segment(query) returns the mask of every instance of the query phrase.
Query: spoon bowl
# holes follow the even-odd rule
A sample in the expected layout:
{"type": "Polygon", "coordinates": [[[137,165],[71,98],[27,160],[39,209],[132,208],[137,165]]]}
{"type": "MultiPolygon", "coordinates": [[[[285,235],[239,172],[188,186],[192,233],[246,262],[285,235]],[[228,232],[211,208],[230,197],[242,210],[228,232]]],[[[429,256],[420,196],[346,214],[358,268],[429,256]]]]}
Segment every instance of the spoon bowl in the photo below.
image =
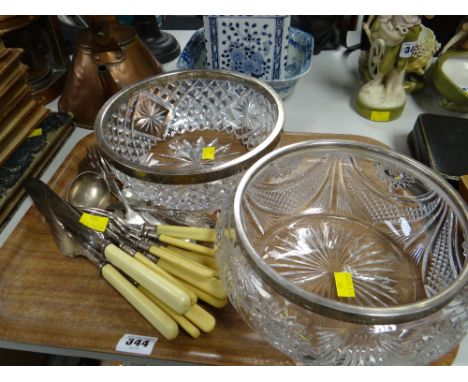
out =
{"type": "Polygon", "coordinates": [[[166,211],[165,209],[147,205],[138,198],[132,190],[125,188],[121,191],[115,183],[112,189],[106,177],[98,172],[89,170],[80,173],[71,181],[66,197],[67,201],[76,208],[104,210],[117,205],[112,204],[114,195],[116,196],[121,208],[125,211],[123,217],[126,224],[135,225],[142,225],[148,223],[152,225],[158,225],[165,221],[172,221],[179,224],[200,227],[214,227],[214,220],[204,214],[200,216],[187,213],[183,211],[166,211]],[[132,205],[139,206],[134,209],[132,205]]]}
{"type": "Polygon", "coordinates": [[[98,173],[91,171],[85,171],[76,176],[70,185],[67,194],[67,199],[74,207],[81,208],[86,208],[93,207],[105,209],[111,203],[111,193],[110,188],[106,180],[98,173]]]}

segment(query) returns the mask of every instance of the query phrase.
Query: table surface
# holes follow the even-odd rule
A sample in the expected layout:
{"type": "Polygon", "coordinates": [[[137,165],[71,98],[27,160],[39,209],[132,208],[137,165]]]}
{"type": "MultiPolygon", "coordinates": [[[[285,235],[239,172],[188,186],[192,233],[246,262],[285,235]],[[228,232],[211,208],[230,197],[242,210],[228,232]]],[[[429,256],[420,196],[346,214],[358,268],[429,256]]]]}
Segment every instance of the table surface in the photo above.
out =
{"type": "MultiPolygon", "coordinates": [[[[324,51],[312,58],[312,66],[310,72],[298,82],[293,94],[284,100],[285,118],[284,131],[289,132],[328,133],[333,134],[354,134],[380,141],[396,151],[405,154],[410,154],[405,139],[413,127],[418,115],[422,113],[430,113],[466,117],[468,116],[450,112],[440,107],[437,102],[437,92],[431,86],[419,93],[408,95],[406,105],[401,117],[395,121],[382,123],[369,121],[359,116],[353,109],[353,99],[362,83],[357,70],[358,50],[348,55],[342,50],[324,51]]],[[[44,352],[69,356],[77,356],[117,360],[129,362],[141,362],[141,359],[123,355],[109,354],[101,349],[83,350],[79,347],[66,347],[67,339],[64,333],[64,348],[42,344],[15,342],[14,334],[6,338],[0,337],[0,347],[44,352]]],[[[47,182],[54,176],[68,155],[80,141],[93,131],[77,128],[51,162],[40,179],[47,182]]],[[[31,199],[26,199],[0,234],[0,247],[2,247],[23,218],[31,206],[31,199]]],[[[468,336],[461,344],[458,354],[453,365],[468,365],[468,336]]],[[[183,48],[193,32],[191,31],[170,31],[183,48]]],[[[176,361],[167,361],[167,359],[178,359],[173,357],[164,357],[165,359],[151,359],[151,363],[172,364],[180,364],[176,361]]],[[[166,70],[176,69],[176,60],[165,65],[166,70]]],[[[56,111],[57,99],[47,106],[56,111]]],[[[15,331],[12,327],[10,334],[15,331]]],[[[21,225],[18,229],[24,229],[21,225]]],[[[4,250],[1,255],[5,256],[4,250]]]]}

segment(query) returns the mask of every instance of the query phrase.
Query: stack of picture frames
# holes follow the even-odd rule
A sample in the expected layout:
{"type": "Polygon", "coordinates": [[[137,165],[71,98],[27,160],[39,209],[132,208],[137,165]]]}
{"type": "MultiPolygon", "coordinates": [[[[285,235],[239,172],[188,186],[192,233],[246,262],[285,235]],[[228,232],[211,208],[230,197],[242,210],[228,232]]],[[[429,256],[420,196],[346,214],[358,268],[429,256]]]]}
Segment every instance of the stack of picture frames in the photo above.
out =
{"type": "Polygon", "coordinates": [[[45,107],[43,99],[32,96],[33,89],[26,82],[28,67],[21,62],[22,48],[6,48],[0,37],[0,229],[5,225],[15,208],[24,196],[23,181],[29,176],[39,176],[71,131],[71,115],[64,113],[54,113],[45,107]]]}

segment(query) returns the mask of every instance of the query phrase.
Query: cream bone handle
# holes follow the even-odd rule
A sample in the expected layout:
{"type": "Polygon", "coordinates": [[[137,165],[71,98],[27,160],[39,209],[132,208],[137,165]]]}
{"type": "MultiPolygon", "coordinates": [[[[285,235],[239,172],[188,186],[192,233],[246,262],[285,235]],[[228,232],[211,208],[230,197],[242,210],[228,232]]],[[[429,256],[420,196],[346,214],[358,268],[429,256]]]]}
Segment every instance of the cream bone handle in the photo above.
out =
{"type": "Polygon", "coordinates": [[[182,280],[189,284],[194,286],[199,289],[218,299],[223,299],[227,297],[227,296],[222,283],[219,279],[213,278],[206,278],[198,277],[185,271],[185,270],[176,265],[169,262],[163,259],[158,260],[158,265],[166,271],[177,278],[182,280]]]}
{"type": "Polygon", "coordinates": [[[138,289],[153,302],[159,307],[187,332],[191,336],[194,338],[198,338],[200,335],[200,330],[190,321],[185,317],[175,312],[145,289],[139,285],[138,289]]]}
{"type": "Polygon", "coordinates": [[[197,304],[193,305],[187,313],[183,316],[178,314],[168,307],[158,299],[142,287],[137,287],[149,298],[172,318],[186,331],[194,338],[198,338],[200,334],[197,328],[198,328],[205,332],[211,332],[215,327],[216,321],[213,315],[212,315],[197,304]],[[195,332],[192,323],[197,327],[195,332]],[[188,318],[189,322],[186,322],[188,318]]]}
{"type": "Polygon", "coordinates": [[[216,230],[209,228],[189,227],[173,225],[158,225],[156,228],[156,233],[160,235],[167,235],[175,238],[184,239],[188,239],[205,242],[214,243],[216,236],[216,230]]]}
{"type": "Polygon", "coordinates": [[[167,246],[166,249],[172,252],[174,252],[182,256],[187,259],[189,259],[210,268],[214,270],[215,272],[214,276],[219,278],[219,267],[216,258],[199,254],[184,250],[183,249],[171,246],[167,246]]]}
{"type": "Polygon", "coordinates": [[[110,244],[105,247],[104,256],[109,262],[126,274],[153,294],[179,314],[185,314],[189,309],[191,305],[191,300],[188,294],[181,289],[134,258],[113,244],[110,244]]]}
{"type": "Polygon", "coordinates": [[[158,235],[157,239],[161,242],[177,247],[191,251],[209,256],[215,256],[215,249],[207,247],[202,245],[189,242],[176,238],[163,234],[162,235],[158,235]]]}
{"type": "Polygon", "coordinates": [[[174,252],[170,251],[163,247],[157,246],[151,246],[147,249],[151,254],[174,264],[178,266],[186,271],[199,277],[203,277],[208,278],[213,277],[215,273],[212,269],[174,252]]]}
{"type": "Polygon", "coordinates": [[[101,269],[102,276],[107,281],[141,314],[145,318],[150,322],[152,326],[158,330],[166,339],[171,340],[177,337],[179,331],[177,323],[173,319],[132,284],[115,268],[110,264],[105,264],[101,269]]]}
{"type": "Polygon", "coordinates": [[[133,256],[133,257],[144,264],[169,281],[173,283],[180,288],[189,295],[192,305],[196,304],[198,298],[196,294],[190,289],[185,286],[178,280],[158,266],[158,265],[148,258],[142,254],[137,251],[133,256]]]}
{"type": "Polygon", "coordinates": [[[194,304],[191,308],[184,316],[187,318],[203,331],[205,332],[209,332],[213,330],[216,324],[216,321],[213,315],[212,315],[197,304],[194,304]]]}
{"type": "Polygon", "coordinates": [[[191,290],[197,295],[199,299],[212,306],[218,308],[222,308],[227,304],[228,300],[227,298],[222,299],[218,299],[199,289],[187,283],[182,280],[177,280],[182,284],[186,287],[186,288],[191,290]]]}

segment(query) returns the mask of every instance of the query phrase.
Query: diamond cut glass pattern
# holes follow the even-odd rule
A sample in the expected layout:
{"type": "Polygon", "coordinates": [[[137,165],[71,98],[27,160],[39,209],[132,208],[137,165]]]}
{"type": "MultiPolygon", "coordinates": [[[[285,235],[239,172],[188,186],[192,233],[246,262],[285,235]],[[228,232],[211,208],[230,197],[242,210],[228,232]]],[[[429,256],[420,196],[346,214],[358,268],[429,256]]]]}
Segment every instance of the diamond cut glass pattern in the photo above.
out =
{"type": "Polygon", "coordinates": [[[179,166],[204,166],[213,165],[239,156],[242,152],[241,150],[232,149],[232,143],[220,144],[218,137],[206,142],[205,141],[204,137],[198,137],[195,142],[184,139],[176,139],[169,144],[169,152],[166,154],[161,154],[161,156],[168,160],[173,160],[179,166]],[[214,148],[213,159],[203,159],[203,151],[207,148],[214,148]]]}
{"type": "Polygon", "coordinates": [[[138,102],[136,103],[134,115],[133,117],[134,129],[163,140],[165,128],[169,121],[172,115],[172,108],[170,104],[148,92],[143,92],[139,97],[138,102]]]}
{"type": "MultiPolygon", "coordinates": [[[[435,248],[438,256],[449,259],[452,248],[449,239],[453,232],[450,228],[452,219],[446,205],[436,193],[417,183],[413,176],[394,166],[387,165],[388,170],[380,163],[364,158],[353,158],[342,153],[324,154],[319,158],[302,158],[299,154],[286,159],[294,162],[294,168],[287,169],[281,161],[257,175],[258,181],[253,182],[246,192],[248,203],[245,212],[245,220],[254,219],[257,232],[263,232],[253,244],[257,248],[270,253],[274,249],[268,240],[281,240],[281,254],[286,247],[299,248],[309,240],[311,248],[322,248],[337,256],[336,249],[347,248],[350,255],[368,264],[392,261],[392,268],[409,257],[425,273],[419,277],[427,277],[435,265],[446,264],[449,280],[456,278],[456,268],[445,261],[431,259],[435,248]],[[370,262],[363,257],[372,255],[372,245],[383,246],[378,252],[385,253],[384,258],[370,262]],[[279,184],[273,172],[282,167],[281,173],[286,181],[279,184]],[[268,197],[274,193],[284,193],[280,198],[268,197]],[[403,179],[410,179],[403,188],[399,180],[403,179]],[[414,183],[416,196],[407,187],[414,183]],[[298,216],[291,220],[289,215],[311,216],[307,219],[298,216]],[[285,230],[272,231],[278,226],[286,226],[285,230]],[[398,174],[397,184],[392,181],[394,174],[398,174]],[[296,205],[290,200],[300,200],[296,205]],[[352,251],[362,251],[361,256],[352,251]],[[374,185],[380,180],[380,188],[374,185]],[[322,222],[316,216],[323,216],[322,222]]],[[[333,271],[347,271],[342,267],[333,271]]],[[[369,288],[377,288],[368,283],[369,288]]],[[[410,275],[406,279],[415,277],[410,275]]]]}
{"type": "Polygon", "coordinates": [[[98,124],[98,144],[107,156],[114,161],[116,174],[126,187],[133,190],[138,198],[158,204],[170,209],[181,209],[195,211],[217,210],[235,188],[241,174],[256,157],[273,149],[275,140],[280,133],[283,120],[282,107],[275,93],[259,81],[245,76],[219,71],[180,71],[158,76],[129,88],[121,94],[117,94],[114,101],[103,111],[98,124]],[[201,157],[204,147],[214,147],[214,158],[208,160],[201,157]],[[172,176],[178,179],[166,181],[172,176]]]}
{"type": "Polygon", "coordinates": [[[322,300],[340,304],[338,309],[374,308],[383,313],[388,309],[414,306],[444,293],[462,277],[466,278],[467,256],[463,244],[467,239],[468,222],[462,204],[455,205],[449,194],[406,162],[387,157],[383,154],[324,142],[323,148],[318,144],[294,150],[285,148],[277,155],[270,154],[261,165],[257,163],[241,183],[233,210],[223,210],[218,227],[220,272],[232,304],[251,327],[271,344],[300,364],[325,365],[425,365],[452,350],[468,332],[468,285],[464,283],[456,296],[444,305],[421,316],[376,324],[366,321],[350,320],[340,313],[321,310],[315,306],[322,300]],[[338,297],[334,275],[335,271],[350,273],[356,297],[338,297]]]}
{"type": "MultiPolygon", "coordinates": [[[[163,168],[167,165],[166,161],[153,159],[155,153],[167,158],[180,157],[190,157],[198,138],[209,140],[216,136],[222,142],[219,151],[225,152],[228,144],[232,147],[229,159],[239,156],[259,145],[271,133],[277,118],[277,111],[272,103],[263,94],[240,83],[210,79],[178,80],[168,85],[152,87],[132,97],[118,107],[105,131],[106,140],[110,141],[112,150],[121,157],[133,161],[137,158],[137,162],[151,167],[156,166],[163,168]],[[192,132],[192,142],[186,146],[175,143],[171,144],[167,142],[174,138],[181,142],[180,138],[192,132]],[[185,146],[188,152],[182,152],[185,146]]],[[[195,166],[211,165],[214,163],[196,161],[195,166]]],[[[181,165],[187,167],[186,161],[181,161],[181,165]]],[[[167,166],[173,166],[173,161],[167,166]]]]}
{"type": "Polygon", "coordinates": [[[407,174],[397,167],[395,166],[386,166],[381,163],[377,162],[374,165],[381,181],[385,183],[389,186],[397,190],[401,189],[405,190],[411,186],[411,184],[415,182],[415,180],[413,176],[407,174]]]}

